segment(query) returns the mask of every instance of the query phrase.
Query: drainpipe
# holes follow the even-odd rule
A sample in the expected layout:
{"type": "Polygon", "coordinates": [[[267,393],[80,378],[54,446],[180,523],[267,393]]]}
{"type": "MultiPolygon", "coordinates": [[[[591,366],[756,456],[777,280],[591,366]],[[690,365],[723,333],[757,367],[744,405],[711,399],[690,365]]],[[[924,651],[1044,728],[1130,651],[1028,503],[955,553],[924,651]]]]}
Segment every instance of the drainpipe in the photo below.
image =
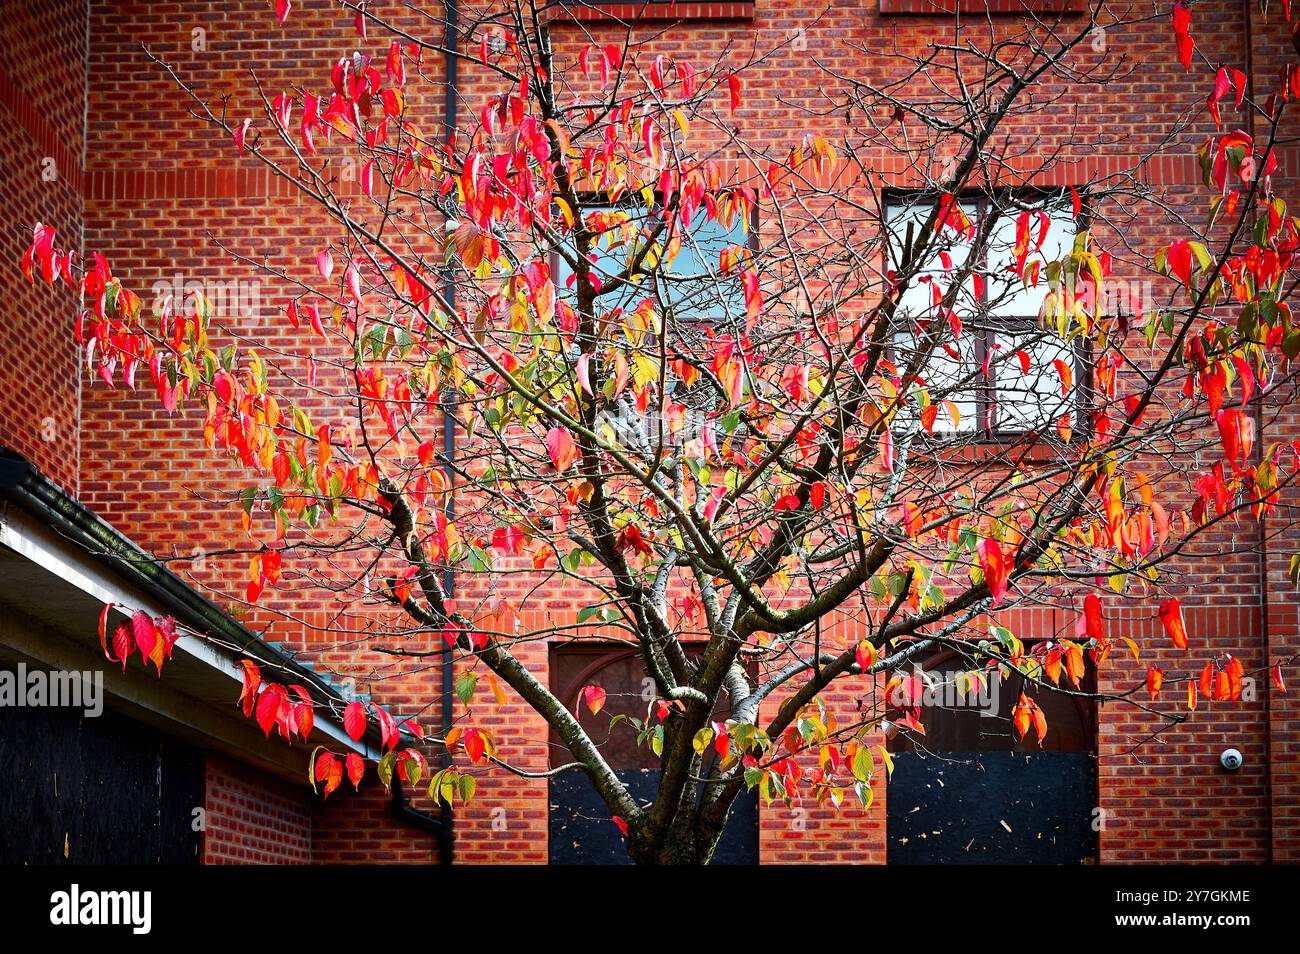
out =
{"type": "MultiPolygon", "coordinates": [[[[1261,514],[1257,523],[1258,575],[1260,622],[1260,638],[1262,658],[1267,668],[1270,658],[1270,612],[1268,564],[1269,550],[1265,517],[1261,514]]],[[[1268,809],[1269,829],[1266,841],[1267,863],[1273,863],[1273,845],[1272,828],[1273,812],[1271,735],[1272,731],[1271,708],[1271,692],[1266,669],[1263,702],[1264,789],[1268,809]]],[[[1253,49],[1252,0],[1242,0],[1242,13],[1244,62],[1249,98],[1253,107],[1255,95],[1253,49]]],[[[1261,401],[1257,399],[1253,409],[1257,448],[1261,458],[1264,451],[1264,419],[1261,401]]],[[[1252,108],[1247,115],[1247,131],[1253,143],[1256,135],[1255,115],[1252,108]]],[[[1300,54],[1300,33],[1293,33],[1293,41],[1300,54]]]]}
{"type": "Polygon", "coordinates": [[[433,834],[437,840],[439,851],[439,864],[452,864],[451,815],[444,802],[439,818],[414,808],[407,801],[399,779],[395,773],[392,779],[392,795],[391,810],[395,819],[412,824],[433,834]]]}
{"type": "MultiPolygon", "coordinates": [[[[458,123],[459,95],[457,82],[458,54],[458,0],[445,0],[446,31],[445,48],[445,137],[449,153],[458,123]]],[[[443,410],[443,451],[448,489],[446,517],[450,522],[455,516],[455,422],[454,403],[444,391],[442,396],[443,410]]],[[[454,669],[451,649],[446,647],[441,672],[441,718],[444,736],[450,729],[454,720],[453,701],[454,669]]],[[[452,864],[454,856],[453,821],[450,806],[443,802],[441,809],[441,825],[438,833],[440,857],[443,864],[452,864]]],[[[443,291],[444,300],[448,308],[455,309],[455,287],[452,272],[448,269],[443,291]]],[[[443,588],[449,598],[455,596],[454,570],[449,566],[444,571],[443,588]]],[[[450,751],[444,751],[443,767],[451,766],[450,751]]]]}

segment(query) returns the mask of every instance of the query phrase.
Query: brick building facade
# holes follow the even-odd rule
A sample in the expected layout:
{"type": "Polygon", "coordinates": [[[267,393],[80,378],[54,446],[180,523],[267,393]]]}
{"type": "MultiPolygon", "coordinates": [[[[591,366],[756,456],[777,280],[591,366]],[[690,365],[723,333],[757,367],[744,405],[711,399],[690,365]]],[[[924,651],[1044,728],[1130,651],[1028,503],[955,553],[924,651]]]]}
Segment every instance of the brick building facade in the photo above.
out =
{"type": "MultiPolygon", "coordinates": [[[[282,28],[259,0],[224,3],[59,1],[4,2],[0,41],[9,54],[0,68],[0,109],[7,155],[0,167],[0,271],[5,327],[0,343],[0,441],[145,549],[170,558],[242,539],[237,507],[197,505],[193,495],[241,488],[239,471],[204,448],[195,413],[168,416],[152,397],[84,384],[70,330],[77,304],[66,292],[54,308],[45,290],[26,287],[15,267],[34,218],[52,224],[85,252],[101,251],[131,287],[165,293],[194,281],[233,300],[247,318],[239,328],[268,350],[292,353],[301,339],[281,318],[282,291],[251,267],[253,262],[305,277],[331,226],[262,168],[232,162],[230,143],[188,116],[181,94],[141,46],[210,93],[230,93],[233,116],[250,104],[249,69],[271,90],[316,78],[354,35],[333,4],[302,2],[282,28]]],[[[1095,802],[1102,819],[1090,861],[1294,861],[1300,858],[1300,716],[1295,699],[1261,683],[1254,699],[1238,706],[1207,706],[1136,754],[1130,748],[1156,724],[1152,717],[1117,707],[1101,709],[1096,721],[1095,802]],[[1219,770],[1219,752],[1231,746],[1246,754],[1241,772],[1219,770]]],[[[557,20],[553,31],[561,55],[622,30],[608,18],[649,12],[640,30],[658,32],[656,50],[701,60],[729,54],[756,34],[766,42],[791,41],[748,73],[739,121],[793,142],[804,130],[788,101],[815,95],[810,57],[867,79],[887,67],[869,52],[894,47],[917,51],[952,24],[951,4],[915,0],[853,0],[787,5],[757,2],[612,5],[557,20]]],[[[431,832],[397,816],[376,785],[320,803],[308,790],[222,755],[207,756],[204,862],[434,862],[439,854],[431,832]]],[[[1113,150],[1064,156],[1037,185],[1068,186],[1158,148],[1163,131],[1207,95],[1207,76],[1183,72],[1172,56],[1173,34],[1164,18],[1097,38],[1107,48],[1122,48],[1130,69],[1100,90],[1090,88],[1061,120],[1075,133],[1111,136],[1113,150]]],[[[1188,625],[1256,669],[1293,650],[1300,631],[1288,569],[1295,534],[1270,539],[1264,553],[1224,553],[1202,543],[1186,576],[1188,625]]],[[[306,590],[275,595],[242,621],[339,678],[351,678],[394,711],[436,723],[442,687],[436,668],[404,665],[362,647],[334,645],[331,605],[306,590]]],[[[544,863],[556,851],[548,782],[487,772],[472,805],[455,813],[455,863],[544,863]]],[[[889,787],[880,781],[869,812],[764,806],[758,810],[756,849],[762,863],[882,863],[889,852],[889,787]]],[[[1253,3],[1206,0],[1195,4],[1198,47],[1212,60],[1251,70],[1252,81],[1267,84],[1296,57],[1287,24],[1260,15],[1253,3]]],[[[1188,210],[1199,210],[1199,170],[1189,144],[1212,127],[1198,112],[1185,138],[1143,167],[1145,180],[1188,210]]],[[[521,768],[540,774],[551,764],[542,719],[512,696],[486,718],[521,768]]],[[[176,569],[200,591],[216,598],[241,591],[243,566],[211,560],[176,569]]],[[[582,602],[576,594],[549,594],[522,609],[525,630],[573,616],[582,602]]],[[[1022,14],[1021,3],[961,2],[976,30],[1022,14]]],[[[1055,633],[1070,625],[1048,609],[1020,609],[1007,622],[1017,631],[1055,633]]],[[[466,111],[477,112],[491,84],[468,70],[457,82],[466,111]]],[[[1116,610],[1111,625],[1154,631],[1151,606],[1116,610]]],[[[1295,409],[1271,417],[1266,440],[1300,438],[1295,409]]],[[[1054,131],[1034,123],[1012,132],[1026,148],[1050,149],[1054,131]]],[[[1280,193],[1293,200],[1300,153],[1284,149],[1280,193]]],[[[554,663],[554,648],[539,642],[519,653],[540,674],[554,663]]],[[[1105,674],[1114,686],[1136,682],[1145,668],[1118,659],[1105,674]]],[[[440,117],[439,62],[432,61],[427,110],[431,121],[440,117]]],[[[1030,0],[1040,16],[1069,15],[1070,0],[1030,0]]],[[[832,704],[851,705],[854,689],[832,692],[832,704]]],[[[1159,227],[1140,237],[1155,250],[1159,227]]]]}

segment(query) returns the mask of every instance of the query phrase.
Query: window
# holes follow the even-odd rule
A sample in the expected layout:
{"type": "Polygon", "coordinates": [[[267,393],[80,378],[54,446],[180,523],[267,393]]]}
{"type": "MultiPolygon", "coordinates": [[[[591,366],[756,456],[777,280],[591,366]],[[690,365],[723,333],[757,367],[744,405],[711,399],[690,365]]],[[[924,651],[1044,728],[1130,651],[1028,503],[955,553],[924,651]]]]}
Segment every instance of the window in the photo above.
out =
{"type": "MultiPolygon", "coordinates": [[[[976,668],[966,656],[953,650],[943,650],[925,656],[918,666],[925,689],[914,710],[925,731],[921,734],[905,728],[887,742],[890,752],[970,753],[977,752],[1092,752],[1095,747],[1095,706],[1091,699],[1039,688],[1014,671],[1004,680],[991,671],[983,684],[971,681],[964,675],[976,668]],[[1015,708],[1023,692],[1042,710],[1048,729],[1041,745],[1033,728],[1018,738],[1012,724],[1015,708]]],[[[1095,692],[1095,667],[1086,663],[1080,689],[1085,692],[1095,692]]],[[[896,712],[903,713],[910,698],[890,698],[896,712]]],[[[1064,676],[1061,685],[1072,690],[1064,676]]]]}
{"type": "MultiPolygon", "coordinates": [[[[638,804],[650,804],[658,794],[660,762],[653,749],[662,742],[662,725],[656,715],[657,691],[637,648],[625,643],[584,640],[550,645],[550,684],[557,698],[574,713],[615,774],[638,804]],[[594,716],[580,698],[583,687],[597,685],[606,691],[605,705],[594,716]]],[[[609,810],[584,772],[565,771],[551,776],[548,785],[549,860],[551,864],[625,864],[630,862],[621,832],[609,819],[609,810]]],[[[713,857],[712,864],[757,864],[759,860],[758,789],[741,791],[734,802],[713,857]]],[[[572,757],[553,729],[550,735],[550,768],[572,763],[572,757]]],[[[710,718],[724,722],[729,716],[730,701],[723,692],[710,718]]],[[[707,774],[717,756],[712,746],[704,754],[702,770],[707,774]]],[[[688,658],[697,658],[704,644],[684,644],[688,658]]],[[[748,670],[751,686],[756,678],[753,668],[748,670]]],[[[699,798],[700,787],[694,786],[693,794],[699,798]]]]}
{"type": "MultiPolygon", "coordinates": [[[[939,437],[973,436],[993,439],[1033,432],[1068,439],[1069,428],[1077,427],[1081,357],[1077,344],[1063,340],[1039,320],[1049,289],[1046,265],[1064,257],[1073,249],[1076,233],[1069,202],[1059,195],[1005,196],[991,200],[985,197],[957,203],[961,213],[977,230],[996,214],[982,260],[972,270],[980,280],[969,279],[960,286],[952,309],[955,322],[939,312],[935,302],[967,264],[973,243],[949,227],[931,243],[932,254],[901,295],[893,341],[894,359],[901,372],[915,366],[919,377],[899,415],[903,423],[939,437]],[[1023,280],[1016,271],[1018,233],[1029,232],[1029,249],[1022,272],[1030,277],[1037,267],[1037,282],[1023,280]],[[939,339],[927,357],[920,352],[937,334],[939,339]]],[[[901,270],[906,243],[921,233],[933,209],[931,203],[899,197],[888,206],[889,270],[901,270]]]]}
{"type": "MultiPolygon", "coordinates": [[[[752,206],[725,202],[714,220],[701,209],[694,216],[691,229],[671,244],[666,261],[630,283],[615,284],[644,252],[646,239],[656,232],[660,210],[647,211],[642,205],[585,204],[583,214],[590,229],[601,234],[593,245],[590,268],[598,288],[596,306],[600,312],[633,315],[647,299],[665,319],[670,351],[677,345],[684,351],[698,353],[706,346],[706,330],[734,333],[745,325],[746,310],[738,263],[724,275],[724,256],[734,260],[755,250],[756,236],[752,206]]],[[[665,406],[639,410],[628,396],[603,406],[600,413],[617,438],[629,449],[655,454],[660,436],[674,441],[700,437],[710,407],[718,397],[702,378],[688,387],[668,367],[665,372],[665,406]],[[670,425],[661,431],[661,416],[670,425]]],[[[574,251],[570,243],[553,253],[551,269],[559,295],[573,301],[574,273],[569,261],[574,251]]],[[[659,349],[658,331],[642,321],[644,332],[639,341],[628,340],[626,354],[630,361],[638,351],[657,361],[659,349]]],[[[663,233],[658,234],[653,254],[664,253],[663,233]]]]}
{"type": "MultiPolygon", "coordinates": [[[[667,264],[599,301],[605,310],[633,307],[647,297],[663,303],[677,322],[704,322],[716,326],[744,318],[745,310],[740,285],[735,273],[723,275],[721,257],[728,249],[753,248],[754,228],[739,211],[729,216],[727,222],[709,219],[702,209],[696,213],[689,233],[683,236],[667,264]]],[[[647,212],[643,206],[587,205],[584,211],[591,227],[603,230],[593,249],[592,272],[602,287],[621,275],[642,249],[643,242],[659,222],[657,212],[647,212]]],[[[571,294],[573,272],[566,258],[557,251],[552,268],[560,295],[571,294]]]]}
{"type": "MultiPolygon", "coordinates": [[[[639,726],[652,732],[659,723],[653,705],[659,697],[655,683],[647,673],[645,663],[638,649],[625,643],[581,641],[552,644],[550,648],[551,685],[556,695],[578,719],[610,766],[616,771],[657,769],[660,761],[648,739],[638,739],[639,726]],[[581,699],[581,690],[588,685],[596,685],[606,691],[605,703],[599,713],[593,715],[581,699]],[[611,726],[611,719],[621,715],[623,719],[611,726]]],[[[555,732],[551,730],[551,766],[570,761],[571,757],[555,732]]],[[[730,699],[723,692],[710,717],[711,721],[725,722],[730,713],[730,699]]],[[[704,649],[703,643],[689,643],[683,646],[688,658],[695,660],[704,649]]],[[[758,673],[753,665],[746,665],[746,674],[752,685],[758,673]]],[[[705,761],[711,764],[711,750],[705,761]]]]}

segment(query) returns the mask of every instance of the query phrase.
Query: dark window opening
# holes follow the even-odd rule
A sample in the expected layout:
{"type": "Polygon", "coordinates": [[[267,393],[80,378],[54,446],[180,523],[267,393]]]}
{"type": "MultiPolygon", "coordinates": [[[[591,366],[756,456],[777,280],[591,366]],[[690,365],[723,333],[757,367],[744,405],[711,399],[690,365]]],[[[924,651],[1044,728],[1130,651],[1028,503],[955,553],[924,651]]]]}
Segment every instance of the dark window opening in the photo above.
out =
{"type": "MultiPolygon", "coordinates": [[[[638,745],[638,731],[629,718],[658,726],[655,704],[658,696],[654,682],[648,677],[638,649],[625,643],[583,643],[555,643],[550,653],[552,691],[579,720],[630,795],[640,804],[648,804],[657,796],[661,763],[646,740],[638,745]],[[580,698],[583,687],[594,684],[605,690],[605,705],[594,716],[580,698]]],[[[584,772],[574,769],[551,777],[549,787],[549,851],[552,864],[630,864],[621,833],[609,817],[608,809],[584,772]]],[[[756,791],[742,791],[734,802],[712,860],[714,864],[758,864],[758,795],[756,791]]],[[[572,762],[572,756],[554,732],[550,734],[550,763],[552,768],[572,762]]],[[[729,702],[724,691],[710,718],[722,722],[728,717],[729,702]]],[[[698,656],[703,644],[686,645],[687,657],[698,656]]],[[[703,771],[707,772],[714,755],[706,755],[703,771]]]]}
{"type": "Polygon", "coordinates": [[[1087,659],[1080,687],[1074,687],[1063,674],[1061,680],[1062,692],[1035,685],[1017,671],[1000,680],[995,671],[983,670],[988,677],[982,686],[961,677],[976,668],[967,656],[954,650],[943,650],[925,657],[919,666],[929,686],[916,713],[924,729],[924,734],[904,728],[887,741],[890,752],[970,753],[985,752],[1094,752],[1096,733],[1095,701],[1088,696],[1069,694],[1095,692],[1095,666],[1087,659]],[[1041,743],[1033,726],[1020,738],[1013,725],[1014,711],[1023,693],[1044,712],[1048,730],[1041,743]]]}

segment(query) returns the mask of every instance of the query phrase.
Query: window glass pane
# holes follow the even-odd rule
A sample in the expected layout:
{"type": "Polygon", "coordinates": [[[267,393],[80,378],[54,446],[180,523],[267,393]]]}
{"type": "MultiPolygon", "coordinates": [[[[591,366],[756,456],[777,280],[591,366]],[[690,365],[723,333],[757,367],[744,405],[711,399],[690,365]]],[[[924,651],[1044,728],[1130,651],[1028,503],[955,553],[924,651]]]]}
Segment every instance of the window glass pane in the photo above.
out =
{"type": "MultiPolygon", "coordinates": [[[[897,420],[906,429],[920,426],[920,408],[918,388],[929,392],[930,403],[953,401],[960,419],[955,422],[949,408],[940,406],[932,429],[934,433],[970,433],[978,429],[977,401],[972,374],[978,370],[975,347],[977,334],[967,328],[957,344],[940,345],[935,348],[921,372],[921,379],[910,387],[906,404],[899,409],[897,420]]],[[[916,339],[910,334],[898,334],[893,339],[895,362],[901,371],[909,367],[916,357],[916,339]]]]}
{"type": "MultiPolygon", "coordinates": [[[[1024,210],[1014,206],[1003,211],[990,239],[985,268],[986,299],[977,300],[973,282],[964,283],[953,309],[963,326],[962,341],[956,346],[945,328],[947,348],[938,350],[922,373],[934,402],[953,400],[961,420],[955,427],[948,407],[939,408],[933,430],[937,433],[973,433],[992,427],[1003,431],[1043,430],[1074,409],[1076,398],[1074,382],[1064,396],[1055,360],[1065,361],[1073,379],[1074,359],[1072,349],[1049,333],[1036,331],[1031,321],[1010,325],[1007,320],[1037,318],[1047,291],[1045,263],[1062,259],[1072,249],[1076,231],[1068,200],[1058,195],[1037,201],[1047,215],[1043,244],[1036,248],[1043,221],[1035,213],[1028,216],[1029,242],[1025,258],[1027,275],[1034,261],[1040,263],[1037,285],[1028,289],[1010,268],[1016,261],[1017,220],[1024,210]],[[984,351],[976,345],[987,336],[997,359],[990,364],[990,380],[985,380],[979,367],[984,351]],[[977,389],[987,387],[991,405],[987,421],[977,419],[977,389]],[[1011,356],[1020,349],[1028,355],[1030,368],[1023,373],[1020,358],[1011,356]]],[[[956,271],[968,260],[969,244],[948,228],[922,271],[901,296],[900,322],[893,340],[897,365],[903,369],[914,354],[913,336],[930,320],[947,321],[933,312],[932,280],[945,289],[951,277],[942,266],[939,250],[946,250],[956,271]]],[[[914,236],[923,228],[933,205],[901,200],[888,208],[889,268],[899,269],[909,224],[914,236]]],[[[976,226],[983,205],[966,201],[960,207],[976,226]]],[[[914,400],[900,422],[919,421],[921,410],[914,400]]]]}
{"type": "MultiPolygon", "coordinates": [[[[646,225],[646,214],[644,209],[595,206],[586,211],[589,225],[603,229],[593,246],[594,259],[591,270],[602,287],[624,272],[640,243],[640,234],[646,225]],[[606,217],[593,219],[592,212],[606,217]]],[[[573,294],[573,271],[564,255],[559,253],[554,278],[558,294],[571,298],[573,294]]],[[[607,310],[645,296],[645,287],[643,278],[640,284],[621,288],[616,296],[606,295],[600,302],[607,310]]],[[[566,241],[565,250],[570,256],[573,252],[572,243],[566,241]]]]}
{"type": "Polygon", "coordinates": [[[1000,346],[993,367],[995,403],[991,413],[997,428],[1007,430],[1035,430],[1048,428],[1074,409],[1077,386],[1074,381],[1075,359],[1072,346],[1048,331],[1036,329],[1019,334],[998,331],[994,340],[1000,346]],[[1070,389],[1062,394],[1062,377],[1055,364],[1058,359],[1064,364],[1070,376],[1070,389]],[[1022,351],[1029,357],[1029,370],[1024,372],[1017,351],[1022,351]]]}
{"type": "MultiPolygon", "coordinates": [[[[720,255],[727,247],[747,245],[747,231],[740,215],[734,216],[731,226],[710,220],[702,210],[697,215],[690,234],[684,237],[676,254],[660,268],[656,276],[663,299],[674,311],[677,318],[686,320],[740,318],[744,316],[743,295],[737,275],[722,276],[720,269],[720,255]]],[[[595,256],[592,271],[603,286],[623,273],[642,246],[646,233],[655,228],[655,215],[638,206],[589,206],[586,213],[590,224],[592,212],[607,214],[606,229],[594,248],[595,256]]],[[[601,305],[607,309],[630,304],[656,294],[648,278],[643,276],[633,285],[601,298],[601,305]]],[[[556,271],[556,282],[560,295],[572,295],[571,283],[572,269],[561,254],[556,271]]]]}
{"type": "MultiPolygon", "coordinates": [[[[971,244],[952,229],[944,229],[939,235],[933,236],[930,245],[931,253],[900,297],[900,311],[913,320],[927,319],[932,315],[935,282],[946,293],[953,274],[965,266],[971,244]],[[943,256],[945,252],[951,257],[951,273],[944,268],[943,256]]],[[[889,269],[895,271],[901,270],[910,226],[913,242],[925,227],[933,207],[927,204],[907,205],[900,204],[889,207],[889,269]]],[[[959,293],[954,310],[963,315],[974,313],[977,307],[973,292],[973,282],[967,281],[959,293]]],[[[960,206],[971,221],[975,221],[977,209],[974,204],[964,203],[960,206]]]]}
{"type": "Polygon", "coordinates": [[[1017,223],[1022,211],[1012,208],[1002,212],[993,231],[988,252],[989,274],[988,293],[991,313],[995,315],[1035,317],[1040,313],[1048,289],[1044,267],[1047,262],[1058,261],[1072,250],[1076,231],[1069,205],[1054,199],[1041,207],[1049,216],[1046,238],[1037,252],[1033,251],[1040,231],[1040,217],[1031,213],[1028,221],[1030,238],[1025,270],[1026,278],[1030,273],[1030,263],[1036,260],[1041,263],[1037,285],[1026,288],[1022,279],[1011,270],[1017,261],[1016,248],[1017,223]]]}
{"type": "Polygon", "coordinates": [[[738,278],[734,273],[724,277],[720,270],[720,255],[727,248],[746,245],[747,235],[741,215],[735,215],[731,227],[710,219],[702,211],[697,214],[690,233],[683,238],[678,252],[659,274],[663,297],[678,319],[711,319],[716,322],[744,317],[743,295],[738,278]]]}

